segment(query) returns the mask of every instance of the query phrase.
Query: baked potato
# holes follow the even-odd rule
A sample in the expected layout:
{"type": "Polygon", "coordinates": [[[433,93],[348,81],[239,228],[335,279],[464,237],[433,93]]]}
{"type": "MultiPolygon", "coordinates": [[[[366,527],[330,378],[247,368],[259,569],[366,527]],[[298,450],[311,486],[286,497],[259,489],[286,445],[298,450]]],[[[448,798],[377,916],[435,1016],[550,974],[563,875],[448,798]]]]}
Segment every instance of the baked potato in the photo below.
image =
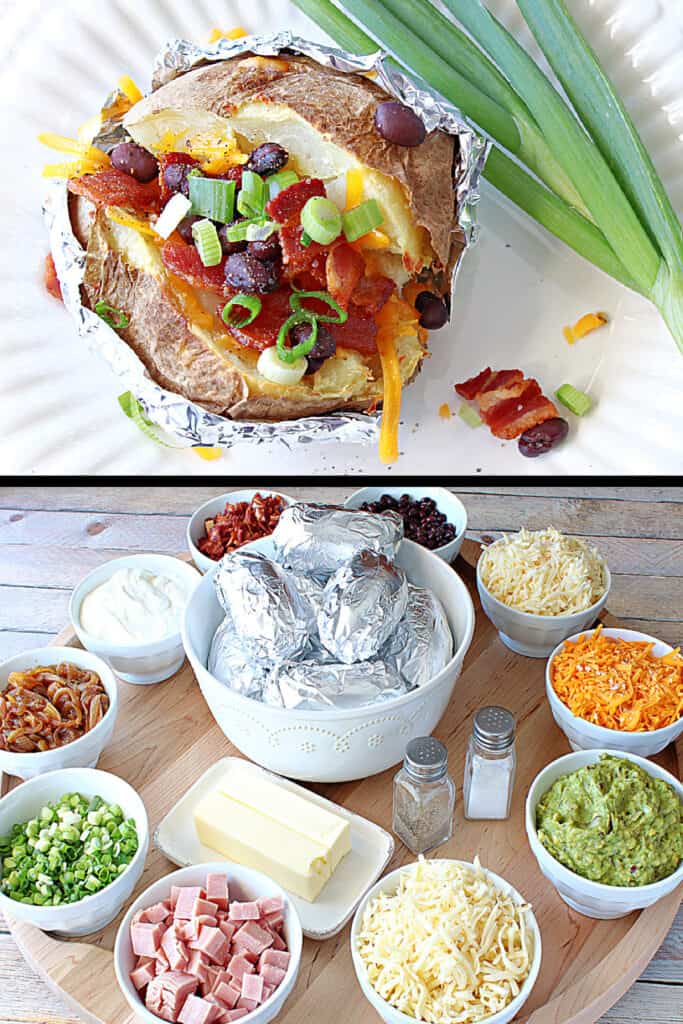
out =
{"type": "Polygon", "coordinates": [[[372,411],[385,400],[387,372],[403,386],[415,377],[426,354],[427,326],[440,326],[448,317],[451,271],[464,245],[456,217],[455,171],[458,141],[442,131],[426,133],[418,144],[403,145],[388,139],[378,128],[377,112],[390,98],[369,76],[335,71],[303,56],[260,57],[247,54],[203,66],[182,75],[132,105],[123,121],[127,162],[110,151],[112,165],[69,179],[72,224],[87,253],[81,297],[88,307],[123,312],[119,334],[140,357],[154,381],[211,411],[234,419],[281,420],[340,410],[372,411]],[[222,250],[220,262],[206,267],[197,234],[197,210],[194,206],[165,240],[155,232],[158,216],[175,195],[190,196],[194,177],[234,183],[238,198],[248,170],[266,183],[264,216],[236,242],[230,232],[247,214],[215,224],[222,250]],[[348,229],[327,245],[312,238],[302,225],[304,200],[330,199],[340,210],[379,209],[381,221],[350,242],[348,229]],[[303,366],[298,380],[268,370],[262,356],[269,347],[291,368],[293,345],[303,366]],[[225,307],[235,295],[253,295],[259,313],[246,326],[225,307]],[[282,328],[294,310],[309,310],[283,337],[282,328]],[[156,177],[139,169],[151,153],[156,177]],[[275,190],[271,185],[282,172],[291,172],[275,190]]]}

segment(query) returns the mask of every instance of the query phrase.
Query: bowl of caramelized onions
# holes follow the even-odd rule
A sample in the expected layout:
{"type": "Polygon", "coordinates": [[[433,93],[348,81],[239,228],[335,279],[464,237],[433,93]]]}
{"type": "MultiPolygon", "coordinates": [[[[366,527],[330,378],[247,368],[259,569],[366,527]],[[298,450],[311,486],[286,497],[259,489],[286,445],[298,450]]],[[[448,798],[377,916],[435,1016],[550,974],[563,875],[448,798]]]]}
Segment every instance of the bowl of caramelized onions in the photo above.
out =
{"type": "Polygon", "coordinates": [[[0,770],[25,780],[52,770],[71,767],[95,767],[103,749],[113,733],[118,707],[117,683],[113,672],[101,658],[80,648],[48,646],[21,653],[0,664],[0,770]]]}

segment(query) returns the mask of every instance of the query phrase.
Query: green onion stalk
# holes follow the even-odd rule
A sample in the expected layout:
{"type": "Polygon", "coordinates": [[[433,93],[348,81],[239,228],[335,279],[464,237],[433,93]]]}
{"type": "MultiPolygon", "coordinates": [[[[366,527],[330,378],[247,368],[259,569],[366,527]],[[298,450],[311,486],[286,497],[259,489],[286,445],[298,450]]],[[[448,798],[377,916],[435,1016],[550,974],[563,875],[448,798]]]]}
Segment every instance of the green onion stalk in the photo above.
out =
{"type": "Polygon", "coordinates": [[[374,53],[379,46],[391,54],[393,65],[440,93],[494,142],[483,174],[491,183],[559,239],[615,279],[651,300],[661,312],[679,348],[683,351],[683,229],[630,116],[569,13],[564,0],[517,0],[517,5],[566,94],[568,103],[527,53],[480,0],[443,0],[451,17],[444,15],[428,0],[339,0],[295,0],[295,4],[346,50],[363,55],[374,53]]]}

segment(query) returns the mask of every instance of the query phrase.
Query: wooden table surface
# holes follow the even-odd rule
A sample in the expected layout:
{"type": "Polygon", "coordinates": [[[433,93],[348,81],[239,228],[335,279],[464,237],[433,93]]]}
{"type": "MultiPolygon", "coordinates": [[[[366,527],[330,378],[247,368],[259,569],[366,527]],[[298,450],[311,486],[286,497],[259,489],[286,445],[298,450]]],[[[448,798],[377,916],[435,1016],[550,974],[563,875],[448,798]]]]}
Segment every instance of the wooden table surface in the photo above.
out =
{"type": "MultiPolygon", "coordinates": [[[[91,569],[114,556],[137,551],[176,552],[184,549],[187,518],[199,504],[221,491],[221,487],[80,487],[0,487],[0,661],[16,652],[43,644],[66,623],[69,591],[91,569]]],[[[467,487],[455,489],[467,508],[471,537],[526,527],[538,529],[551,523],[564,531],[591,539],[607,558],[614,578],[608,608],[629,625],[673,643],[683,643],[683,489],[672,487],[529,487],[467,487]]],[[[602,1024],[683,1024],[683,911],[679,911],[676,923],[642,978],[604,1018],[602,1024]]],[[[0,917],[0,1024],[76,1024],[72,1015],[27,967],[0,917]]],[[[302,499],[339,501],[348,495],[354,487],[301,487],[282,485],[282,489],[302,499]]],[[[237,481],[224,489],[241,486],[237,481]]]]}

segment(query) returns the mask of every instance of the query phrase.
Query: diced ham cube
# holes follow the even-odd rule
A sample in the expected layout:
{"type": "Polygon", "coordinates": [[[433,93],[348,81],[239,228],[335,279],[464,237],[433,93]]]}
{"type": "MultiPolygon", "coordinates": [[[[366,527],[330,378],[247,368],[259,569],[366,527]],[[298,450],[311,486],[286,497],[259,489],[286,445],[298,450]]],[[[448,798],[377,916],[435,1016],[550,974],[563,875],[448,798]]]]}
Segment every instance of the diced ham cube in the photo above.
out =
{"type": "Polygon", "coordinates": [[[249,1011],[245,1008],[235,1008],[235,1009],[227,1011],[226,1017],[229,1024],[242,1018],[248,1015],[249,1011]]]}
{"type": "Polygon", "coordinates": [[[197,922],[198,926],[201,928],[202,925],[208,925],[215,928],[218,924],[217,918],[213,915],[205,914],[195,916],[192,920],[197,922]]]}
{"type": "Polygon", "coordinates": [[[268,949],[260,956],[260,974],[264,965],[270,965],[274,966],[286,971],[288,968],[291,957],[289,952],[279,951],[272,949],[268,949]]]}
{"type": "Polygon", "coordinates": [[[218,909],[218,905],[214,902],[201,898],[194,900],[192,917],[196,917],[202,915],[208,915],[215,919],[218,909]]]}
{"type": "Polygon", "coordinates": [[[169,961],[163,946],[160,946],[156,953],[156,958],[159,963],[163,966],[163,969],[168,970],[169,968],[169,961]]]}
{"type": "Polygon", "coordinates": [[[228,910],[229,892],[227,876],[222,874],[208,874],[206,881],[206,889],[207,899],[216,904],[222,910],[228,910]]]}
{"type": "Polygon", "coordinates": [[[237,943],[233,940],[231,947],[231,955],[236,956],[241,956],[255,964],[258,962],[258,954],[255,953],[249,950],[242,944],[237,943]]]}
{"type": "Polygon", "coordinates": [[[136,963],[136,969],[147,965],[148,964],[154,964],[156,959],[155,957],[145,956],[139,956],[136,963]]]}
{"type": "Polygon", "coordinates": [[[286,944],[280,934],[272,930],[271,929],[271,933],[273,937],[273,942],[272,949],[278,951],[283,951],[287,949],[286,944]]]}
{"type": "Polygon", "coordinates": [[[146,923],[150,923],[155,924],[164,921],[169,912],[164,903],[159,902],[149,907],[143,912],[142,920],[146,923]]]}
{"type": "Polygon", "coordinates": [[[273,993],[276,989],[264,984],[262,1002],[264,1003],[273,993]]]}
{"type": "Polygon", "coordinates": [[[264,964],[261,969],[260,974],[266,984],[275,988],[279,986],[284,978],[286,973],[286,971],[278,967],[268,964],[264,964]]]}
{"type": "Polygon", "coordinates": [[[262,928],[255,921],[249,921],[241,927],[235,935],[233,941],[239,948],[248,950],[259,955],[267,948],[273,945],[273,936],[271,930],[262,928]]]}
{"type": "Polygon", "coordinates": [[[204,969],[205,973],[204,979],[200,981],[200,987],[203,995],[208,994],[214,990],[218,976],[221,972],[216,968],[209,965],[204,969]]]}
{"type": "Polygon", "coordinates": [[[134,954],[137,956],[155,956],[161,942],[165,929],[163,925],[157,924],[146,923],[139,921],[131,926],[131,942],[134,954]]]}
{"type": "Polygon", "coordinates": [[[257,1008],[258,1004],[256,1001],[241,997],[237,1004],[237,1008],[246,1008],[250,1013],[257,1008]]]}
{"type": "Polygon", "coordinates": [[[227,1024],[228,1020],[228,1008],[214,995],[211,993],[204,997],[205,1001],[209,1002],[217,1008],[217,1014],[214,1019],[214,1024],[227,1024]]]}
{"type": "Polygon", "coordinates": [[[173,911],[176,906],[178,897],[180,892],[180,887],[176,886],[171,886],[171,891],[169,901],[170,906],[173,911]]]}
{"type": "Polygon", "coordinates": [[[264,925],[276,931],[280,931],[284,925],[284,915],[282,911],[275,911],[266,915],[265,916],[263,922],[264,925]]]}
{"type": "Polygon", "coordinates": [[[184,945],[177,937],[173,928],[168,928],[163,937],[161,943],[161,947],[166,955],[170,969],[181,971],[185,970],[188,963],[188,952],[184,945]]]}
{"type": "MultiPolygon", "coordinates": [[[[230,1009],[234,1008],[241,996],[241,990],[227,981],[219,979],[213,990],[213,994],[230,1009]]],[[[245,975],[247,978],[249,975],[245,975]]]]}
{"type": "Polygon", "coordinates": [[[207,925],[202,925],[198,940],[190,944],[191,948],[200,950],[214,962],[220,965],[224,965],[230,955],[230,943],[228,939],[218,928],[207,925]]]}
{"type": "Polygon", "coordinates": [[[186,973],[194,975],[201,979],[204,975],[202,969],[208,967],[208,959],[200,950],[189,950],[188,962],[185,969],[186,973]]]}
{"type": "Polygon", "coordinates": [[[131,982],[138,991],[144,988],[156,975],[155,964],[155,960],[151,960],[146,964],[133,970],[130,975],[131,982]]]}
{"type": "Polygon", "coordinates": [[[178,1021],[180,1011],[188,997],[195,992],[197,983],[196,979],[182,972],[164,972],[153,979],[148,985],[145,1000],[146,1007],[153,1013],[167,1021],[174,1022],[178,1021]]]}
{"type": "Polygon", "coordinates": [[[263,995],[264,979],[262,976],[254,974],[245,974],[242,978],[241,996],[245,999],[252,1000],[258,1004],[262,1001],[263,995]]]}
{"type": "Polygon", "coordinates": [[[257,921],[262,916],[257,901],[249,902],[242,902],[234,901],[229,906],[229,919],[232,921],[248,921],[252,920],[257,921]]]}
{"type": "Polygon", "coordinates": [[[283,901],[281,896],[274,896],[272,897],[263,897],[258,899],[257,903],[260,909],[261,916],[266,916],[274,912],[278,912],[283,910],[283,901]]]}
{"type": "Polygon", "coordinates": [[[145,910],[141,909],[136,911],[131,920],[131,929],[137,924],[142,921],[144,922],[144,918],[145,910]]]}
{"type": "Polygon", "coordinates": [[[189,995],[184,1004],[177,1019],[179,1024],[210,1024],[218,1014],[217,1006],[196,995],[189,995]]]}
{"type": "Polygon", "coordinates": [[[254,964],[245,958],[239,955],[233,957],[227,968],[228,973],[241,985],[241,979],[245,974],[254,972],[254,964]]]}
{"type": "Polygon", "coordinates": [[[174,920],[174,931],[177,938],[181,941],[188,943],[197,938],[199,934],[200,924],[195,917],[188,921],[178,918],[174,920]]]}
{"type": "Polygon", "coordinates": [[[232,923],[227,920],[218,918],[218,927],[222,932],[231,942],[237,929],[237,925],[232,923]]]}
{"type": "Polygon", "coordinates": [[[196,900],[201,897],[204,890],[200,887],[180,887],[178,892],[174,909],[174,916],[177,918],[190,919],[193,915],[193,907],[196,900]]]}

